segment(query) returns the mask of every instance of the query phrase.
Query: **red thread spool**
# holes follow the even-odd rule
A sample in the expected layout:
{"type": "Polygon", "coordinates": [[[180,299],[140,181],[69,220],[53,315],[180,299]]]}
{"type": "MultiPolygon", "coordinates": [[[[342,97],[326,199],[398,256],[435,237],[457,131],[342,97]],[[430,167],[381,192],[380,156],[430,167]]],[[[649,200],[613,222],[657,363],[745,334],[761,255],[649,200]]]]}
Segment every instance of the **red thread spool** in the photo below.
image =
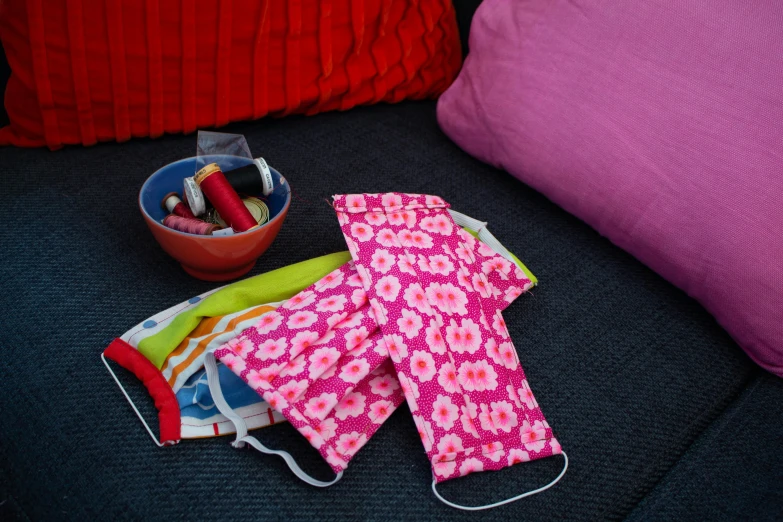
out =
{"type": "Polygon", "coordinates": [[[188,218],[195,219],[195,215],[191,211],[180,199],[179,194],[175,192],[171,192],[164,197],[161,204],[162,208],[166,209],[171,213],[178,216],[188,218]]]}
{"type": "Polygon", "coordinates": [[[236,232],[242,232],[259,227],[258,223],[239,197],[235,190],[230,185],[217,163],[213,163],[206,166],[195,174],[194,179],[204,193],[227,224],[236,232]]]}
{"type": "Polygon", "coordinates": [[[170,214],[163,219],[163,225],[178,231],[192,234],[205,235],[211,235],[214,231],[222,229],[222,227],[218,225],[207,223],[198,219],[183,217],[172,214],[170,214]]]}

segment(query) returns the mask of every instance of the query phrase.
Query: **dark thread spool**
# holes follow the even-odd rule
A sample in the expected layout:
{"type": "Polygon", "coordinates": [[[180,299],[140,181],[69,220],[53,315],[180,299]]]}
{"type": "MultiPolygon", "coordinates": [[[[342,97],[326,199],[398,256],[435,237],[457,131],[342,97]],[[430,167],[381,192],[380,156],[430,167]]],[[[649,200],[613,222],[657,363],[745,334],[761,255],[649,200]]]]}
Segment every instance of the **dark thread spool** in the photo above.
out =
{"type": "Polygon", "coordinates": [[[188,218],[195,219],[196,217],[191,211],[188,206],[183,203],[179,198],[179,194],[175,192],[171,192],[164,197],[161,204],[162,208],[166,209],[171,213],[178,216],[188,218]]]}
{"type": "Polygon", "coordinates": [[[211,202],[223,218],[235,232],[242,232],[259,227],[253,216],[245,206],[216,163],[213,163],[205,167],[195,174],[194,179],[204,194],[211,202]]]}
{"type": "Polygon", "coordinates": [[[222,229],[221,226],[204,222],[195,218],[188,218],[170,214],[163,219],[163,225],[178,231],[192,234],[203,235],[211,235],[214,231],[222,229]]]}

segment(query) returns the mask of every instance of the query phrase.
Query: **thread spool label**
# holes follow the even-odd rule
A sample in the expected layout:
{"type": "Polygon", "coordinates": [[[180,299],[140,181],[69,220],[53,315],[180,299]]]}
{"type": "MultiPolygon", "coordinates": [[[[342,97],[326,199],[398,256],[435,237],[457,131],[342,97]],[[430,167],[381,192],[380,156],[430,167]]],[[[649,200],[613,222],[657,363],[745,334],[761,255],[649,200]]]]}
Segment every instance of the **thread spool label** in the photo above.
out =
{"type": "Polygon", "coordinates": [[[213,231],[211,236],[229,236],[234,235],[234,230],[229,227],[230,228],[225,228],[213,231]]]}
{"type": "Polygon", "coordinates": [[[194,176],[195,182],[199,185],[210,175],[221,170],[217,163],[212,163],[207,165],[197,172],[194,176]]]}
{"type": "Polygon", "coordinates": [[[263,187],[263,194],[267,196],[272,193],[274,188],[272,175],[269,167],[264,158],[260,157],[253,160],[258,168],[261,174],[263,187]]]}
{"type": "Polygon", "coordinates": [[[194,215],[199,216],[206,212],[206,201],[200,188],[193,178],[185,178],[183,184],[183,190],[189,206],[194,215]]]}

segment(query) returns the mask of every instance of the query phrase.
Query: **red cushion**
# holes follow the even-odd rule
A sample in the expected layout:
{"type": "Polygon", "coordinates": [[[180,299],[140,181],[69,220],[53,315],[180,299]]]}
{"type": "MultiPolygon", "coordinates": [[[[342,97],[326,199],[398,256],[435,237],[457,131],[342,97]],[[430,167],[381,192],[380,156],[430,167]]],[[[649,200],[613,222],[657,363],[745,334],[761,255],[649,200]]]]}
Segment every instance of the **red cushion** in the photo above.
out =
{"type": "Polygon", "coordinates": [[[60,0],[31,0],[0,3],[0,34],[12,71],[4,99],[11,124],[0,130],[0,144],[57,148],[65,144],[83,144],[183,132],[266,116],[351,109],[354,105],[437,97],[452,81],[462,62],[455,14],[450,0],[222,0],[215,2],[175,0],[72,1],[60,0]]]}

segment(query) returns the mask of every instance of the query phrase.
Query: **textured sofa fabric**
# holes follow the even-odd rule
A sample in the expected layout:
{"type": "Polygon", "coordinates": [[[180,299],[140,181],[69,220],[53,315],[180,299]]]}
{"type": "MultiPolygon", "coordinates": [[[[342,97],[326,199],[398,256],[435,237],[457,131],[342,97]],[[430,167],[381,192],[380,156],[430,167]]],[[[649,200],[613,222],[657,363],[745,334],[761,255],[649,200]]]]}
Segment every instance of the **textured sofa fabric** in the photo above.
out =
{"type": "MultiPolygon", "coordinates": [[[[541,280],[538,287],[512,304],[504,315],[531,385],[572,464],[565,478],[548,492],[480,515],[455,511],[439,503],[430,492],[430,469],[406,406],[393,415],[356,457],[341,482],[324,491],[300,483],[278,458],[232,449],[227,438],[183,442],[174,448],[155,448],[98,358],[108,339],[151,314],[214,286],[187,276],[155,243],[136,208],[136,195],[144,179],[161,165],[194,154],[195,136],[178,136],[57,151],[0,148],[0,163],[5,170],[0,236],[0,277],[3,281],[0,373],[4,388],[0,400],[0,518],[61,519],[364,519],[517,520],[654,518],[775,518],[780,515],[783,460],[783,384],[755,366],[701,306],[588,227],[512,177],[465,155],[437,128],[434,102],[412,102],[322,115],[231,125],[223,130],[245,134],[250,147],[286,175],[294,191],[290,214],[277,240],[259,262],[253,274],[345,248],[336,219],[324,198],[333,193],[398,190],[439,193],[458,210],[490,222],[490,230],[526,263],[541,280]]],[[[559,459],[545,459],[496,472],[478,474],[441,485],[444,496],[470,505],[498,500],[549,482],[560,470],[559,459]]],[[[293,451],[306,470],[325,480],[331,476],[319,455],[287,424],[255,432],[266,445],[293,451]]],[[[156,415],[140,384],[123,371],[122,377],[149,420],[156,415]]]]}

